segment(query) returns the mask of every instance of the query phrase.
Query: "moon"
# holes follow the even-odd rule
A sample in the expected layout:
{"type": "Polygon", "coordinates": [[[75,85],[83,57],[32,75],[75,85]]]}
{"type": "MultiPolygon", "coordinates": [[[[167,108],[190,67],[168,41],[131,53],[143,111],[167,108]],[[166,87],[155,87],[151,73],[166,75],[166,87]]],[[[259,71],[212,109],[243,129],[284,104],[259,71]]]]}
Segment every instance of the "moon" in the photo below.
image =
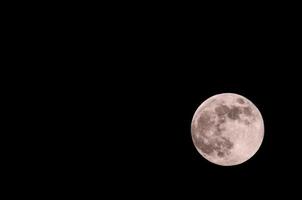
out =
{"type": "Polygon", "coordinates": [[[191,134],[193,143],[197,150],[204,158],[212,163],[223,166],[230,166],[242,164],[251,158],[259,149],[262,143],[264,135],[264,122],[261,114],[257,107],[248,99],[240,95],[232,93],[221,93],[223,94],[218,94],[211,97],[206,100],[199,106],[194,114],[191,125],[191,134]]]}

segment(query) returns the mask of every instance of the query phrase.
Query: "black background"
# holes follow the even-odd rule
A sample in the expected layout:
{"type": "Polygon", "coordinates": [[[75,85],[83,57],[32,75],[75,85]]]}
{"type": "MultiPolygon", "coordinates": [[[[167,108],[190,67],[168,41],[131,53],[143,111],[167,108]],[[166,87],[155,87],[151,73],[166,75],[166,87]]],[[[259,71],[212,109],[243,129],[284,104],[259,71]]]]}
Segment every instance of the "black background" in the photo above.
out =
{"type": "Polygon", "coordinates": [[[292,58],[296,51],[281,42],[278,36],[274,36],[274,31],[260,28],[256,34],[249,25],[239,30],[233,27],[221,30],[209,31],[199,28],[175,30],[169,26],[151,42],[152,34],[128,36],[133,40],[123,45],[123,49],[116,55],[119,59],[113,56],[112,60],[117,68],[112,75],[116,77],[109,82],[110,88],[105,87],[115,95],[107,97],[109,101],[113,100],[113,114],[110,119],[114,122],[110,131],[103,134],[110,137],[109,142],[104,151],[112,162],[109,166],[114,168],[113,176],[124,184],[134,183],[134,187],[152,184],[150,191],[166,191],[170,186],[173,190],[187,191],[203,189],[208,190],[213,188],[226,190],[235,187],[246,189],[255,187],[252,183],[256,180],[258,188],[265,190],[271,187],[276,189],[285,185],[284,179],[298,177],[299,172],[296,153],[300,151],[297,144],[299,137],[294,125],[298,119],[294,117],[298,109],[292,102],[298,99],[299,81],[297,77],[299,73],[295,68],[295,62],[292,58]],[[191,140],[190,125],[193,114],[202,101],[215,94],[225,92],[232,92],[240,94],[248,98],[257,105],[263,116],[265,124],[265,136],[262,146],[255,156],[242,165],[231,167],[222,167],[213,165],[201,157],[195,149],[191,140]]]}
{"type": "MultiPolygon", "coordinates": [[[[20,84],[19,89],[24,91],[24,109],[28,109],[35,120],[30,121],[35,124],[30,139],[33,144],[31,157],[37,164],[32,168],[39,173],[39,180],[47,181],[57,189],[64,191],[78,189],[82,190],[107,192],[113,196],[122,194],[132,195],[186,194],[200,196],[195,192],[200,191],[204,194],[212,190],[218,195],[234,189],[252,194],[251,190],[264,191],[282,188],[287,184],[294,185],[291,179],[298,179],[300,175],[299,166],[299,109],[300,73],[298,69],[297,32],[295,25],[269,15],[264,18],[257,18],[253,15],[242,18],[235,15],[219,16],[197,12],[170,10],[172,13],[162,10],[155,13],[142,10],[119,12],[115,10],[107,13],[88,12],[84,15],[78,13],[60,18],[43,19],[41,23],[27,24],[24,29],[38,26],[39,32],[24,34],[24,38],[34,38],[22,45],[30,56],[24,53],[24,58],[18,58],[32,66],[44,66],[23,70],[31,76],[26,77],[26,85],[20,84]],[[191,121],[195,111],[202,102],[213,95],[227,92],[237,93],[248,98],[258,107],[264,119],[265,131],[263,143],[258,152],[249,161],[237,166],[223,167],[212,164],[199,155],[192,142],[190,129],[191,121]],[[33,106],[28,108],[27,103],[33,106]]],[[[29,167],[32,160],[27,160],[29,167]]]]}
{"type": "MultiPolygon", "coordinates": [[[[94,143],[93,156],[88,159],[100,158],[92,163],[101,168],[106,166],[104,174],[110,173],[109,179],[112,187],[117,186],[122,187],[126,185],[155,194],[162,191],[179,190],[184,192],[202,188],[209,190],[213,188],[226,189],[235,187],[248,189],[253,186],[255,180],[259,189],[270,188],[277,188],[284,185],[283,179],[291,177],[298,177],[300,163],[296,162],[299,150],[298,134],[295,128],[295,124],[298,119],[294,117],[298,109],[293,102],[300,98],[295,93],[299,86],[295,72],[290,66],[291,62],[286,52],[277,52],[271,49],[263,51],[261,47],[265,40],[261,40],[254,45],[247,42],[245,47],[237,49],[234,44],[221,51],[208,52],[207,48],[221,48],[219,42],[206,42],[206,47],[191,42],[187,45],[179,45],[176,49],[172,45],[163,51],[160,44],[156,47],[151,46],[143,53],[134,54],[123,51],[120,55],[127,57],[115,64],[121,66],[109,73],[109,79],[103,81],[103,90],[96,97],[106,101],[96,113],[102,117],[93,130],[95,135],[87,141],[87,147],[94,143]],[[190,128],[191,120],[195,111],[202,101],[215,94],[225,92],[231,92],[240,94],[250,99],[259,109],[263,116],[265,124],[265,135],[263,143],[258,152],[247,162],[237,166],[229,167],[222,167],[211,164],[200,156],[194,147],[191,138],[190,128]],[[204,47],[205,51],[199,51],[195,46],[204,47]],[[159,57],[159,53],[165,55],[159,57]]],[[[165,43],[165,39],[159,39],[158,43],[165,43]]],[[[98,87],[93,86],[94,91],[98,91],[98,87]]]]}

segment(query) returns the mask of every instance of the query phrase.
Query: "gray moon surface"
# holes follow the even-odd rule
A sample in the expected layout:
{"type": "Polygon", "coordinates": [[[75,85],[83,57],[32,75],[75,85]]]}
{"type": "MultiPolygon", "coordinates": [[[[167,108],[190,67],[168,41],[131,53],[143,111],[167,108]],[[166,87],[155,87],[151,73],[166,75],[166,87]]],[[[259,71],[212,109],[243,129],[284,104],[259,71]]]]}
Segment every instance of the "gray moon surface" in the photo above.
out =
{"type": "Polygon", "coordinates": [[[231,166],[243,163],[250,159],[259,149],[262,143],[264,136],[264,122],[261,114],[257,107],[248,99],[240,95],[232,93],[221,93],[223,94],[218,94],[211,97],[206,100],[199,106],[194,114],[191,125],[191,132],[193,143],[197,150],[204,158],[212,163],[223,166],[231,166]]]}

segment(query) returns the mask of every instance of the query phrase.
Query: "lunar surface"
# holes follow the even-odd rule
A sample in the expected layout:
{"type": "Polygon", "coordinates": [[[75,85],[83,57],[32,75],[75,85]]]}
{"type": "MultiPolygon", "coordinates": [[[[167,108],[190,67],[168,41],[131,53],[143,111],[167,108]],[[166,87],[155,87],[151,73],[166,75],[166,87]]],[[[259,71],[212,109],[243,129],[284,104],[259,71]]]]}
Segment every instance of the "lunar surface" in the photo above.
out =
{"type": "Polygon", "coordinates": [[[246,98],[240,95],[232,93],[223,93],[210,97],[199,106],[194,115],[192,120],[191,129],[192,138],[194,145],[199,153],[206,159],[211,162],[223,166],[231,166],[240,164],[250,159],[259,149],[263,140],[264,134],[264,123],[260,112],[252,102],[246,98]]]}

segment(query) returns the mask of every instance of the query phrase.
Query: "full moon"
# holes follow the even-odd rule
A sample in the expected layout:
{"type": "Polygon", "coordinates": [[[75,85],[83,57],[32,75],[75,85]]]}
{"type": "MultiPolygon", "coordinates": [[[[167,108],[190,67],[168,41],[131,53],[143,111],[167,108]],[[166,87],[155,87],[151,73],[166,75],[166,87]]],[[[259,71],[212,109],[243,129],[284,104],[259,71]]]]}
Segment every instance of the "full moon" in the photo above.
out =
{"type": "Polygon", "coordinates": [[[240,95],[232,93],[222,93],[211,97],[204,101],[197,109],[193,117],[191,125],[191,132],[193,143],[199,153],[206,159],[212,163],[223,166],[231,166],[243,163],[250,159],[258,150],[262,143],[264,135],[264,124],[262,116],[260,112],[254,104],[250,100],[240,95]]]}

